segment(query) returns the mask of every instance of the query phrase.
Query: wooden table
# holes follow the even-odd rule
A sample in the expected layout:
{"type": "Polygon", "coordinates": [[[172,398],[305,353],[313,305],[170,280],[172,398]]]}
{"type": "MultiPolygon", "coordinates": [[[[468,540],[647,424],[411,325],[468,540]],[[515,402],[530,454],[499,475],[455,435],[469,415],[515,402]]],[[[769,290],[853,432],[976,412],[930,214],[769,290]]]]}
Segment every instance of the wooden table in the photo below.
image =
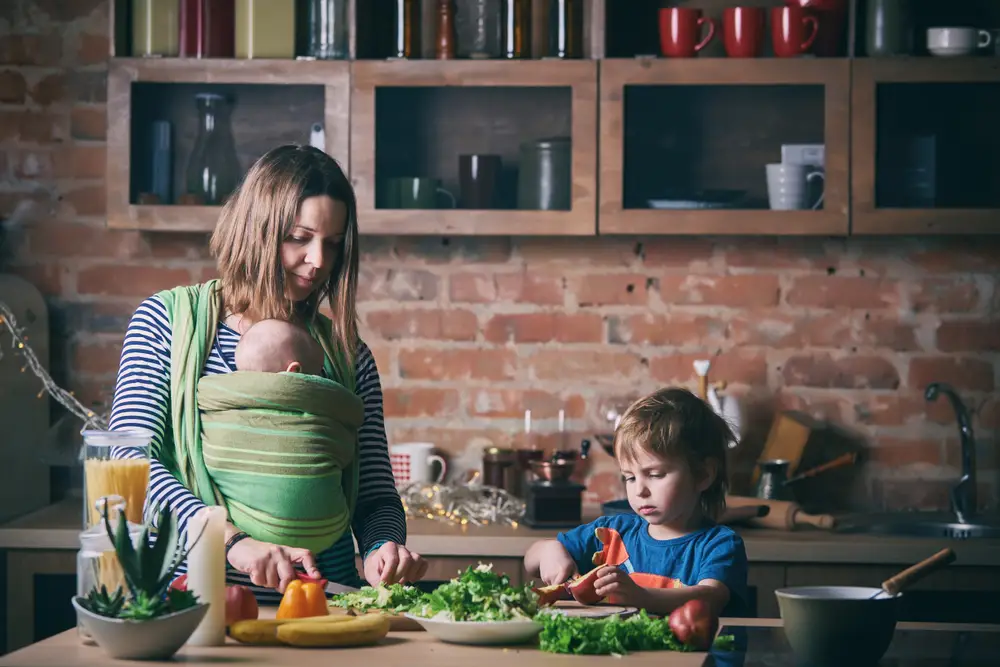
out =
{"type": "MultiPolygon", "coordinates": [[[[360,648],[324,649],[302,649],[279,647],[244,646],[231,642],[222,647],[208,648],[183,647],[172,661],[195,667],[216,667],[227,664],[243,667],[294,665],[298,667],[329,667],[333,665],[367,665],[413,667],[466,667],[470,665],[488,665],[492,667],[543,667],[549,665],[571,665],[575,667],[610,666],[614,659],[606,656],[569,656],[546,653],[530,646],[512,647],[476,647],[442,643],[425,632],[393,632],[376,646],[360,648]]],[[[898,623],[897,638],[887,654],[905,656],[918,649],[923,653],[917,662],[910,663],[904,658],[891,664],[906,665],[968,667],[995,665],[994,659],[1000,654],[1000,625],[974,624],[898,623]],[[975,650],[957,659],[950,652],[960,634],[974,637],[975,650]],[[926,651],[925,645],[938,648],[926,651]]],[[[742,631],[750,638],[745,653],[727,654],[732,660],[709,659],[709,653],[639,652],[627,655],[628,664],[637,667],[706,667],[710,665],[748,665],[766,664],[778,667],[792,667],[794,662],[780,631],[781,621],[777,619],[723,619],[721,632],[742,631]]],[[[94,667],[112,664],[151,664],[126,662],[114,663],[97,647],[83,645],[73,629],[0,658],[0,667],[94,667]]]]}

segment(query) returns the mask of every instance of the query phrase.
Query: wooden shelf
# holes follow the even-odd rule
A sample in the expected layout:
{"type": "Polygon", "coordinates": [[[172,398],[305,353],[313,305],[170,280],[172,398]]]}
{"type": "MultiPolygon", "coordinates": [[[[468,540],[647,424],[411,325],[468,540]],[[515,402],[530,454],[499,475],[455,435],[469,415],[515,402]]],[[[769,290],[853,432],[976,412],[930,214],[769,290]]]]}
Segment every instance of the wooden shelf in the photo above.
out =
{"type": "MultiPolygon", "coordinates": [[[[596,232],[597,169],[597,65],[595,61],[358,61],[353,64],[353,90],[351,98],[351,178],[357,192],[360,230],[367,234],[530,235],[592,235],[596,232]],[[564,124],[572,141],[570,210],[560,211],[518,210],[514,209],[468,210],[464,209],[404,210],[376,208],[377,136],[386,130],[377,128],[376,91],[387,88],[404,88],[432,101],[437,135],[420,137],[431,173],[395,174],[410,176],[438,175],[454,166],[459,152],[506,152],[504,161],[517,153],[514,141],[490,141],[488,128],[477,127],[504,110],[483,104],[491,94],[514,115],[495,122],[509,132],[518,122],[537,123],[538,128],[564,124]],[[536,89],[539,94],[566,89],[569,108],[543,111],[517,102],[526,90],[536,89]],[[503,88],[516,88],[507,99],[503,88]],[[468,108],[460,105],[464,97],[470,100],[468,108]],[[433,104],[433,95],[441,95],[441,101],[433,104]],[[487,144],[491,150],[476,148],[487,144]],[[537,118],[546,112],[549,118],[537,118]]],[[[393,149],[397,154],[411,149],[394,143],[393,149]]]]}
{"type": "MultiPolygon", "coordinates": [[[[609,59],[601,62],[600,133],[600,178],[599,231],[603,234],[727,234],[846,235],[849,225],[849,101],[850,67],[848,59],[661,59],[640,58],[636,59],[609,59]],[[822,210],[774,211],[766,209],[723,209],[659,210],[626,207],[626,89],[630,86],[710,86],[721,87],[766,86],[771,87],[822,86],[822,127],[820,141],[826,145],[824,202],[822,210]]],[[[770,154],[759,163],[759,181],[764,182],[764,163],[780,161],[780,148],[776,154],[770,154]]],[[[790,108],[787,122],[795,121],[796,110],[790,108]]]]}
{"type": "MultiPolygon", "coordinates": [[[[996,99],[1000,99],[1000,59],[980,57],[943,58],[933,57],[901,57],[897,58],[867,58],[854,60],[852,64],[852,96],[851,113],[852,135],[852,234],[866,235],[923,234],[1000,234],[1000,208],[966,208],[962,207],[910,208],[878,206],[876,193],[879,134],[878,87],[884,84],[990,84],[996,86],[996,99]]],[[[963,114],[967,117],[977,112],[982,116],[981,122],[992,129],[992,136],[983,138],[982,155],[968,155],[961,159],[994,158],[1000,147],[1000,135],[992,118],[997,113],[997,107],[987,109],[964,109],[963,114]]],[[[942,101],[929,94],[926,105],[942,101]]],[[[913,115],[923,112],[925,108],[913,107],[913,115]]],[[[993,173],[994,184],[1000,173],[993,173]]]]}
{"type": "Polygon", "coordinates": [[[108,228],[126,229],[156,232],[181,232],[210,233],[214,230],[222,207],[210,206],[165,205],[128,205],[114,216],[108,215],[108,228]]]}

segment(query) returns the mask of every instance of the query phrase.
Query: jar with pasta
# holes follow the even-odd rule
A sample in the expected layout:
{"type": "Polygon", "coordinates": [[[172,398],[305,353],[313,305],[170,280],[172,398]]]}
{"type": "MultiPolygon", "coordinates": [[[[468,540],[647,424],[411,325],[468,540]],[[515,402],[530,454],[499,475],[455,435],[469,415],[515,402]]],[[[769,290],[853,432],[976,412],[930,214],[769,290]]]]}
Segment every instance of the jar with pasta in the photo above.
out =
{"type": "Polygon", "coordinates": [[[144,429],[124,429],[111,431],[89,430],[83,432],[84,512],[83,523],[85,529],[98,525],[103,525],[96,503],[102,498],[117,496],[123,498],[126,504],[126,515],[129,522],[143,524],[143,510],[148,492],[152,432],[144,429]]]}

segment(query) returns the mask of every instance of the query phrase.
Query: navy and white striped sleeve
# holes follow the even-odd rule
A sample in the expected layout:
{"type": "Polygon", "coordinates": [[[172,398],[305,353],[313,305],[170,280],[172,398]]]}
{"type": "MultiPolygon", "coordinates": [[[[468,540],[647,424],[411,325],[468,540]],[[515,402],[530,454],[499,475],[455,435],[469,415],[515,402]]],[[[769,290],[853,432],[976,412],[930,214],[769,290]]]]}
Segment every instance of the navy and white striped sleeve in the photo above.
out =
{"type": "Polygon", "coordinates": [[[406,520],[400,497],[396,488],[390,462],[384,425],[382,389],[375,360],[368,346],[360,342],[357,358],[357,392],[364,402],[365,418],[359,433],[360,464],[358,501],[352,525],[361,556],[366,555],[371,548],[388,541],[404,545],[406,538],[406,520]]]}
{"type": "MultiPolygon", "coordinates": [[[[182,531],[186,528],[188,519],[205,505],[158,461],[155,455],[164,445],[173,446],[170,428],[170,352],[171,330],[163,301],[154,295],[142,302],[135,311],[127,328],[120,361],[109,426],[111,430],[127,428],[143,428],[153,432],[149,487],[145,510],[148,521],[159,508],[166,506],[173,512],[182,531]]],[[[120,448],[111,454],[118,458],[139,458],[143,454],[136,449],[120,448]]]]}

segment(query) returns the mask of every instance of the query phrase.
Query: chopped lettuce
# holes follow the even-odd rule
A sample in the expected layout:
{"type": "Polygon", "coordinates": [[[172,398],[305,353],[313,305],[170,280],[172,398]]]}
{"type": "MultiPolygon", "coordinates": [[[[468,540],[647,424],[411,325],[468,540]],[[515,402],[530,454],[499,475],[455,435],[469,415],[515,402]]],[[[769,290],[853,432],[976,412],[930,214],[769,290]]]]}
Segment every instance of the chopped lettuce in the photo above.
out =
{"type": "Polygon", "coordinates": [[[418,604],[410,610],[417,616],[439,620],[464,621],[507,621],[533,618],[538,610],[538,597],[529,584],[513,588],[508,576],[494,573],[491,565],[480,564],[477,568],[470,567],[462,574],[423,596],[418,604]]]}
{"type": "MultiPolygon", "coordinates": [[[[554,653],[619,655],[625,655],[630,652],[660,650],[688,651],[692,650],[676,639],[666,618],[652,618],[643,609],[637,614],[626,618],[616,615],[603,618],[574,617],[554,612],[542,612],[535,617],[543,626],[539,638],[539,646],[541,650],[554,653]]],[[[728,635],[716,638],[714,647],[723,650],[732,649],[733,637],[728,635]]]]}
{"type": "Polygon", "coordinates": [[[359,591],[339,594],[331,597],[329,601],[330,606],[341,607],[365,612],[375,610],[396,614],[408,612],[421,598],[422,592],[417,588],[396,583],[387,586],[381,583],[375,587],[364,586],[359,591]]]}

